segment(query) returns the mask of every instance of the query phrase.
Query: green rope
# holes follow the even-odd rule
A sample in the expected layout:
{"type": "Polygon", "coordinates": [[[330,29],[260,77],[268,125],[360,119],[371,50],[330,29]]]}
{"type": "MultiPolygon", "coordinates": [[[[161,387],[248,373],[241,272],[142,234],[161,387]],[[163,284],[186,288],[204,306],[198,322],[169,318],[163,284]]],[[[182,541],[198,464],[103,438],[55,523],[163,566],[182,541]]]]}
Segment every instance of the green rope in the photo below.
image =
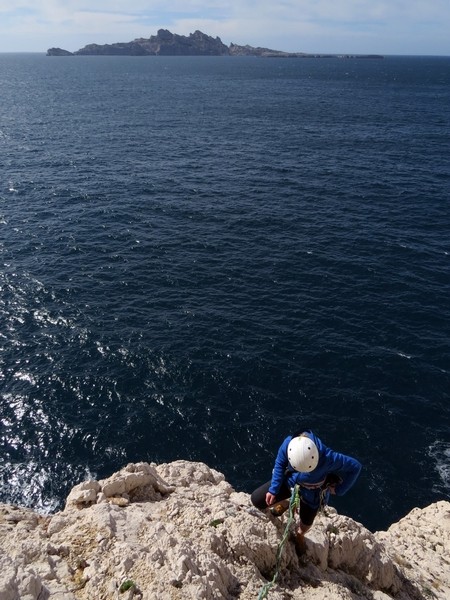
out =
{"type": "Polygon", "coordinates": [[[258,600],[262,600],[267,597],[267,594],[276,582],[279,576],[281,563],[282,553],[287,540],[288,539],[290,527],[294,520],[295,510],[298,509],[300,503],[299,490],[298,484],[296,484],[293,489],[289,505],[289,515],[284,532],[277,549],[276,558],[276,565],[274,574],[272,580],[265,584],[259,593],[258,600]]]}

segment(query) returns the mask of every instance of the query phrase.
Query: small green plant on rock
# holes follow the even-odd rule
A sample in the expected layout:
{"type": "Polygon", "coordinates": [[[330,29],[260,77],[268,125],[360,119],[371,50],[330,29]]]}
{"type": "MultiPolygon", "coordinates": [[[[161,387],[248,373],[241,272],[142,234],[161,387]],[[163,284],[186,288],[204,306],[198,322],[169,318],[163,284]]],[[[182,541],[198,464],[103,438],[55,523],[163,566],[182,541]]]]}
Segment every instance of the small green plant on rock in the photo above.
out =
{"type": "Polygon", "coordinates": [[[136,586],[133,580],[129,579],[123,581],[119,589],[119,593],[123,593],[127,591],[136,586]]]}
{"type": "Polygon", "coordinates": [[[224,519],[222,518],[212,520],[209,524],[211,526],[216,527],[224,522],[224,519]]]}

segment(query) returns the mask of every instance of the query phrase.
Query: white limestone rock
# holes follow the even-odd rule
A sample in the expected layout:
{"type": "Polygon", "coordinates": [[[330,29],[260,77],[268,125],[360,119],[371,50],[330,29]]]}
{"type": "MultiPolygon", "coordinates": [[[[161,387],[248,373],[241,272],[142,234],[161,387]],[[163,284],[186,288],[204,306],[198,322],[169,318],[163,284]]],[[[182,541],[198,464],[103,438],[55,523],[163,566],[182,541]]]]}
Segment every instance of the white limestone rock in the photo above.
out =
{"type": "MultiPolygon", "coordinates": [[[[69,494],[64,511],[47,518],[29,510],[0,504],[0,600],[40,600],[53,597],[68,600],[199,600],[256,600],[263,585],[273,576],[278,545],[284,532],[287,516],[278,519],[254,509],[247,494],[235,492],[223,475],[201,463],[178,461],[161,465],[142,463],[128,465],[107,479],[80,483],[69,494]]],[[[450,503],[444,502],[413,512],[385,532],[371,533],[360,524],[329,509],[318,517],[307,537],[305,555],[297,556],[292,538],[288,538],[282,555],[277,583],[269,592],[268,600],[364,600],[425,600],[450,598],[449,559],[450,503]]]]}
{"type": "Polygon", "coordinates": [[[416,508],[400,521],[392,525],[387,532],[379,532],[375,534],[377,540],[384,545],[393,562],[399,566],[407,577],[414,578],[426,598],[445,600],[450,599],[450,502],[442,501],[421,509],[416,508]]]}
{"type": "Polygon", "coordinates": [[[45,591],[45,587],[40,576],[36,573],[34,569],[24,567],[16,563],[13,558],[6,555],[0,554],[0,600],[38,600],[39,596],[45,591]]]}
{"type": "Polygon", "coordinates": [[[88,480],[77,485],[72,489],[66,501],[66,509],[73,507],[80,509],[91,505],[96,502],[98,492],[100,491],[100,486],[98,482],[94,480],[88,480]]]}

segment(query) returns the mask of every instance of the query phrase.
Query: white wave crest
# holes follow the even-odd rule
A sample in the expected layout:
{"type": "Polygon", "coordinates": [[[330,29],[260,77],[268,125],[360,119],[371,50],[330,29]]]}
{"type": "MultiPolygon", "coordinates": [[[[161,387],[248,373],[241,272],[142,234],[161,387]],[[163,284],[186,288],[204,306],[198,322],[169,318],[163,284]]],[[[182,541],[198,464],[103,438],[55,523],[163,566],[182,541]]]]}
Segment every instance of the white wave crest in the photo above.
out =
{"type": "Polygon", "coordinates": [[[450,443],[437,440],[429,448],[429,454],[435,462],[435,468],[440,478],[440,482],[434,487],[438,491],[443,492],[448,496],[450,496],[450,443]]]}

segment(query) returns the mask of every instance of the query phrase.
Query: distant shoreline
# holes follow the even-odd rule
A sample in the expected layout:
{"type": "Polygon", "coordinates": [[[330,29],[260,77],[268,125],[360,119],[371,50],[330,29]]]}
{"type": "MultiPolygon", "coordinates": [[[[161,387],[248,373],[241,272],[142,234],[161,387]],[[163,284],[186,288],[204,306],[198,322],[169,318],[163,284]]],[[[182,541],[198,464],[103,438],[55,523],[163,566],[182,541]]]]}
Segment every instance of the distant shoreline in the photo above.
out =
{"type": "Polygon", "coordinates": [[[232,43],[228,46],[223,43],[219,37],[214,38],[197,30],[187,36],[174,34],[167,30],[159,29],[156,36],[148,38],[138,38],[130,42],[107,44],[89,44],[74,52],[57,47],[47,49],[47,56],[76,56],[80,55],[109,56],[252,56],[268,58],[308,58],[383,59],[384,55],[372,54],[338,53],[317,53],[287,52],[260,47],[254,47],[247,45],[240,45],[232,43]]]}

